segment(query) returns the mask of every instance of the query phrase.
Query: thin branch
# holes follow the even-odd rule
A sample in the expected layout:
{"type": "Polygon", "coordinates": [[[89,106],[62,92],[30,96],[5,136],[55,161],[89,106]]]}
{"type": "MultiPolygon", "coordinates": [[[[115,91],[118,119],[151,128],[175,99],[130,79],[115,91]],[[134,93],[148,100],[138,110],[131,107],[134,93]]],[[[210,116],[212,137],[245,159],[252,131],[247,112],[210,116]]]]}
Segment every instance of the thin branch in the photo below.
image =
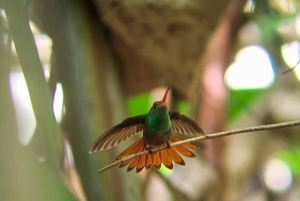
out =
{"type": "MultiPolygon", "coordinates": [[[[300,124],[300,119],[296,121],[287,122],[281,123],[273,124],[257,126],[239,129],[235,129],[233,130],[220,132],[216,133],[208,134],[197,137],[192,138],[180,141],[170,144],[171,147],[180,145],[191,142],[210,139],[227,136],[230,135],[244,133],[249,132],[253,132],[265,130],[275,129],[289,127],[295,126],[299,126],[300,124]]],[[[98,169],[98,173],[102,172],[125,161],[130,160],[136,157],[148,154],[150,152],[146,151],[145,151],[134,154],[133,154],[116,161],[105,167],[99,170],[98,169]]],[[[165,147],[158,147],[160,148],[155,148],[150,151],[155,152],[167,148],[165,147]]]]}
{"type": "Polygon", "coordinates": [[[295,65],[291,68],[283,72],[282,75],[283,75],[293,70],[297,67],[300,62],[300,60],[297,60],[299,61],[295,64],[297,65],[295,65]]]}

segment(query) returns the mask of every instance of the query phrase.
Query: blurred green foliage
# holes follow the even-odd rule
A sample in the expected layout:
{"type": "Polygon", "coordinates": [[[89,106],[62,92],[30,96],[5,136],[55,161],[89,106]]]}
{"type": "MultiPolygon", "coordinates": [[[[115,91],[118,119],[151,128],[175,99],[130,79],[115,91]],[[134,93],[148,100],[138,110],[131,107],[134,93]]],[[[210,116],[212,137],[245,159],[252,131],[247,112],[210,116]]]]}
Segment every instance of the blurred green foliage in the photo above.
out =
{"type": "Polygon", "coordinates": [[[300,177],[300,146],[298,146],[291,149],[286,150],[278,152],[275,156],[282,160],[286,163],[287,163],[293,174],[299,177],[300,177]]]}
{"type": "Polygon", "coordinates": [[[229,100],[229,104],[228,108],[229,108],[227,120],[229,122],[231,122],[235,120],[244,112],[250,107],[251,103],[261,95],[263,94],[265,90],[263,89],[251,89],[249,90],[229,90],[229,95],[230,99],[229,100]]]}
{"type": "Polygon", "coordinates": [[[139,95],[130,97],[127,101],[127,103],[129,114],[130,116],[134,116],[138,115],[145,114],[149,111],[150,108],[148,107],[151,105],[150,100],[151,96],[150,93],[144,93],[139,95]]]}

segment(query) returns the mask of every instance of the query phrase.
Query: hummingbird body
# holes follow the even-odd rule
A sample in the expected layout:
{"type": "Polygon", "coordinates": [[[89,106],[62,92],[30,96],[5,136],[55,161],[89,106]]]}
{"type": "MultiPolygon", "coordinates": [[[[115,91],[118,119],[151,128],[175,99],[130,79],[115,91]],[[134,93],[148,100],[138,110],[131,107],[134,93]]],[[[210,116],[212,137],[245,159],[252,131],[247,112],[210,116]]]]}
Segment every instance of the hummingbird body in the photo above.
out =
{"type": "Polygon", "coordinates": [[[176,111],[168,111],[166,101],[169,89],[168,87],[162,100],[154,102],[154,103],[150,110],[147,114],[128,118],[107,131],[94,142],[91,148],[90,153],[110,148],[115,145],[129,138],[142,131],[143,133],[143,138],[139,139],[116,158],[118,160],[130,155],[138,153],[143,151],[148,150],[149,154],[140,156],[120,163],[119,167],[123,167],[129,164],[127,171],[129,171],[136,168],[136,172],[140,172],[144,168],[149,169],[153,164],[158,170],[163,163],[168,169],[173,169],[173,161],[178,164],[185,165],[184,161],[180,155],[191,157],[195,156],[189,149],[194,149],[200,147],[193,143],[187,143],[178,146],[170,147],[170,143],[177,142],[183,139],[174,135],[196,136],[204,133],[200,127],[192,120],[176,111]],[[166,146],[167,149],[163,149],[154,153],[150,149],[161,146],[166,146]]]}
{"type": "Polygon", "coordinates": [[[168,110],[166,105],[156,106],[160,103],[156,102],[154,103],[155,107],[152,107],[145,117],[145,124],[143,132],[143,138],[145,143],[148,148],[157,146],[161,145],[165,143],[168,143],[172,134],[171,125],[171,121],[169,115],[168,110]]]}

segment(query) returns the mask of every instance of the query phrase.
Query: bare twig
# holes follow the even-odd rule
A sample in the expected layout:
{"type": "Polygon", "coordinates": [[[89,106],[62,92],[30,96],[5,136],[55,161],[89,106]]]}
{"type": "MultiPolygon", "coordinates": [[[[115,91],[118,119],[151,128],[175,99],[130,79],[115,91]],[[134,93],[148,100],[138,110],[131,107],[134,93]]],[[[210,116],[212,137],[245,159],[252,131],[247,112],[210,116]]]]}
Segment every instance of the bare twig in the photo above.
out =
{"type": "Polygon", "coordinates": [[[299,61],[295,64],[297,65],[295,65],[291,68],[283,72],[282,75],[283,75],[293,70],[297,67],[300,62],[300,60],[297,60],[299,61]]]}
{"type": "MultiPolygon", "coordinates": [[[[300,125],[300,120],[296,120],[298,121],[293,121],[281,123],[265,125],[251,127],[239,129],[235,129],[233,130],[220,132],[216,133],[208,134],[201,136],[188,139],[180,141],[170,144],[171,147],[180,145],[191,142],[210,139],[227,136],[230,135],[242,133],[260,131],[265,130],[276,129],[280,128],[296,126],[300,125]]],[[[105,167],[99,170],[98,169],[98,173],[102,172],[108,169],[121,163],[121,162],[129,160],[139,156],[145,155],[149,153],[148,151],[144,151],[136,154],[133,154],[116,161],[105,167]]],[[[158,147],[160,148],[155,148],[150,151],[155,152],[166,148],[164,147],[158,147]]]]}

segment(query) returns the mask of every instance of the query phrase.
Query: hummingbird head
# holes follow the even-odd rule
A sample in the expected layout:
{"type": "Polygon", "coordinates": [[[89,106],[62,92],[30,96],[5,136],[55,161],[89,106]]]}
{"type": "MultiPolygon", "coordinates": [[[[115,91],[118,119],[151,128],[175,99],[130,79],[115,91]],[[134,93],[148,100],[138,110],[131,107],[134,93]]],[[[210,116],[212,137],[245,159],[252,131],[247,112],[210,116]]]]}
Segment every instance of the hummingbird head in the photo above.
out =
{"type": "Polygon", "coordinates": [[[167,108],[167,101],[166,103],[168,94],[169,91],[169,88],[168,87],[164,95],[162,100],[161,101],[157,101],[153,103],[153,105],[151,109],[156,110],[158,108],[167,108]]]}
{"type": "Polygon", "coordinates": [[[169,88],[168,88],[165,93],[163,98],[161,101],[157,101],[153,103],[153,105],[148,113],[147,112],[146,119],[146,126],[149,130],[150,129],[155,132],[164,132],[170,129],[171,128],[171,124],[168,110],[167,106],[167,102],[166,102],[168,94],[169,88]]]}

